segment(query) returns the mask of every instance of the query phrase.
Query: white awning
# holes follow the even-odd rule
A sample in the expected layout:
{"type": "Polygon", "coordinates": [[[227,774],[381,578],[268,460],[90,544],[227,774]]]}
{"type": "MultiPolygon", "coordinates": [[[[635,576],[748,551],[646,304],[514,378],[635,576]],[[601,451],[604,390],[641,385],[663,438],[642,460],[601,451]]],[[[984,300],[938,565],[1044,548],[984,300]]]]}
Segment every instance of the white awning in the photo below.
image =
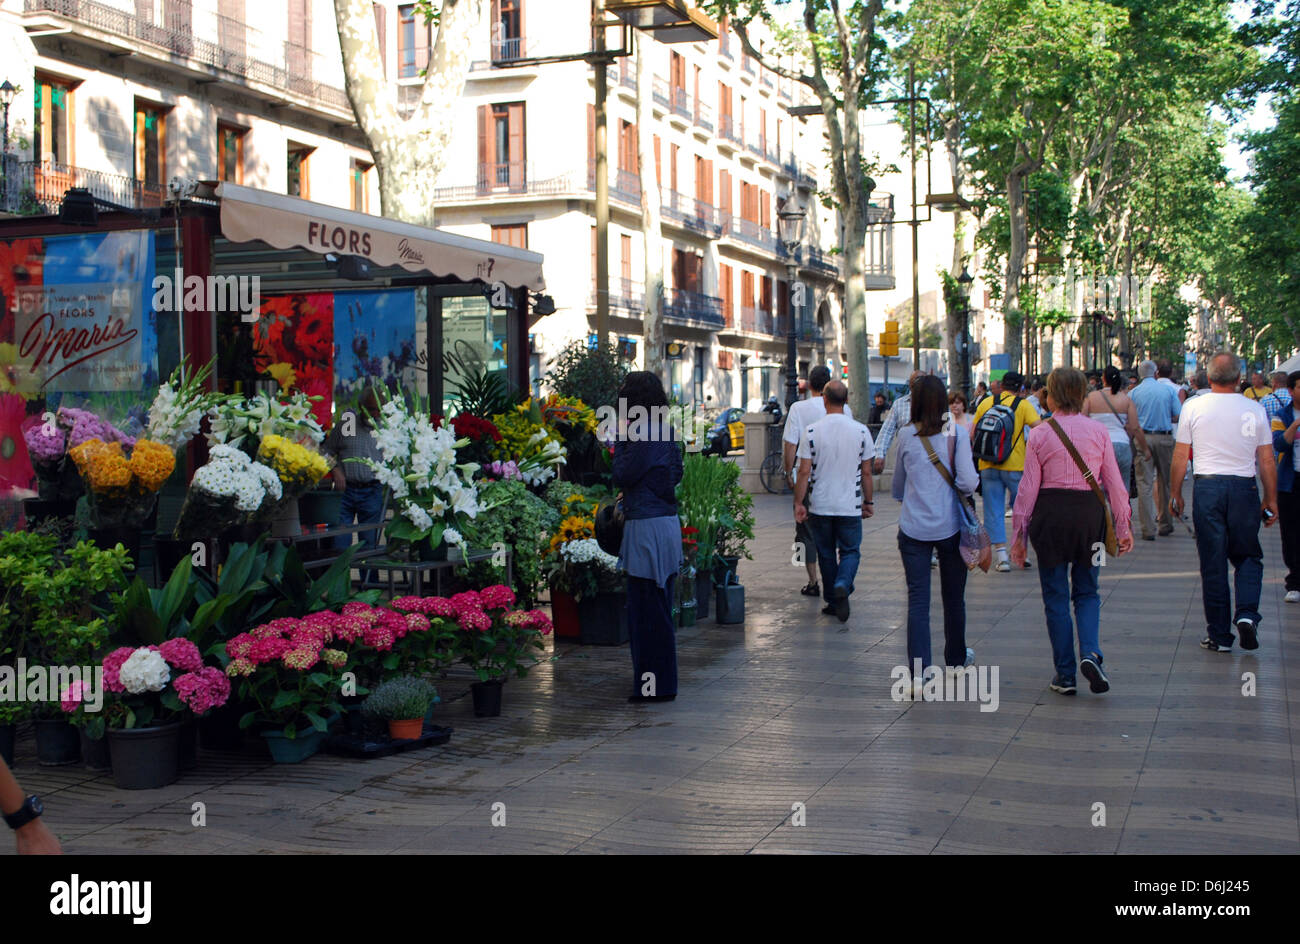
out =
{"type": "Polygon", "coordinates": [[[279,249],[302,248],[322,254],[333,253],[363,257],[380,266],[398,266],[411,271],[470,281],[478,279],[539,292],[545,289],[542,254],[443,231],[321,204],[294,197],[223,182],[217,188],[222,234],[234,243],[260,241],[279,249]]]}

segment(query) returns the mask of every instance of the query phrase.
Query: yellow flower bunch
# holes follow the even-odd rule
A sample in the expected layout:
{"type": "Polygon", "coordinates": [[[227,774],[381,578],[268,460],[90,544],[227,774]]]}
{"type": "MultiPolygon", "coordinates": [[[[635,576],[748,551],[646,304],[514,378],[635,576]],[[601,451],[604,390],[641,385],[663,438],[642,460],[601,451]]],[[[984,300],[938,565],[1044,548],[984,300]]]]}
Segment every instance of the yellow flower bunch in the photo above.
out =
{"type": "Polygon", "coordinates": [[[594,518],[570,516],[563,519],[552,536],[549,546],[549,552],[553,554],[558,553],[560,547],[569,542],[595,537],[594,518]]]}
{"type": "Polygon", "coordinates": [[[315,484],[329,472],[329,463],[320,454],[277,434],[271,434],[262,438],[257,457],[258,461],[270,467],[284,484],[301,486],[315,484]]]}
{"type": "Polygon", "coordinates": [[[558,423],[565,423],[575,428],[595,433],[598,425],[595,411],[579,398],[573,397],[564,397],[553,393],[540,402],[540,408],[545,424],[552,426],[558,423]]]}
{"type": "Polygon", "coordinates": [[[149,492],[157,492],[170,476],[175,468],[175,454],[171,449],[161,443],[145,439],[136,441],[129,462],[130,470],[139,486],[149,492]]]}
{"type": "Polygon", "coordinates": [[[587,518],[594,519],[595,513],[598,507],[598,500],[576,493],[566,496],[565,502],[560,509],[561,519],[578,518],[587,518]]]}
{"type": "Polygon", "coordinates": [[[111,494],[124,493],[132,483],[132,470],[119,442],[106,443],[98,439],[90,439],[68,451],[82,476],[86,479],[92,492],[100,494],[111,494]]]}
{"type": "Polygon", "coordinates": [[[563,442],[556,432],[548,427],[537,423],[532,417],[527,403],[510,412],[496,415],[490,418],[501,434],[501,440],[495,443],[492,450],[492,459],[504,461],[523,461],[542,451],[538,443],[529,444],[530,439],[539,432],[545,432],[547,438],[559,442],[563,442]]]}

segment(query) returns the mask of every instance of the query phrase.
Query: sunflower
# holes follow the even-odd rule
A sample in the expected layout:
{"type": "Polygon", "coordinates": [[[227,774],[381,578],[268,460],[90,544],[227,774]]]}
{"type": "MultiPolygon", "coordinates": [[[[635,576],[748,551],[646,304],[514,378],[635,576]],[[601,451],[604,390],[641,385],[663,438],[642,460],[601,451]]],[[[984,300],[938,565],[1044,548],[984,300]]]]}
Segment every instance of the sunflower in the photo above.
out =
{"type": "Polygon", "coordinates": [[[267,368],[267,372],[278,382],[281,392],[286,391],[295,385],[296,375],[292,364],[285,362],[277,362],[272,364],[267,368]]]}

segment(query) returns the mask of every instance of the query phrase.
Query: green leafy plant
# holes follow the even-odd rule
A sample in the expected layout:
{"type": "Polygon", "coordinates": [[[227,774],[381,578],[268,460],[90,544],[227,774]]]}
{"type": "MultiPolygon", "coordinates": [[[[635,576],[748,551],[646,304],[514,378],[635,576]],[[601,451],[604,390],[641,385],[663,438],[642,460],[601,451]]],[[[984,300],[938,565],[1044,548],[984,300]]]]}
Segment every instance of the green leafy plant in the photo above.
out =
{"type": "Polygon", "coordinates": [[[424,679],[408,676],[402,676],[379,685],[366,699],[362,706],[362,713],[366,718],[384,721],[404,721],[424,718],[437,693],[435,687],[424,679]]]}
{"type": "MultiPolygon", "coordinates": [[[[525,605],[530,606],[535,602],[541,577],[541,561],[551,533],[560,519],[559,513],[544,500],[531,492],[520,479],[492,481],[480,486],[480,497],[494,506],[490,511],[479,514],[467,527],[467,534],[472,544],[478,547],[508,546],[512,548],[513,588],[525,605]]],[[[472,584],[481,586],[504,582],[506,567],[493,558],[469,565],[467,574],[472,584]]]]}
{"type": "Polygon", "coordinates": [[[619,354],[617,345],[609,344],[602,348],[589,346],[587,342],[579,340],[571,343],[560,351],[547,375],[547,383],[560,396],[578,398],[593,411],[604,406],[614,407],[617,403],[618,391],[627,375],[628,367],[619,354]]]}
{"type": "Polygon", "coordinates": [[[491,371],[483,364],[470,362],[466,357],[451,350],[446,350],[442,358],[444,375],[448,380],[448,386],[454,385],[456,391],[448,398],[454,401],[457,414],[470,414],[481,417],[487,417],[507,411],[520,401],[521,397],[509,384],[503,371],[491,371]]]}
{"type": "Polygon", "coordinates": [[[754,537],[753,497],[740,485],[740,466],[736,463],[714,460],[717,464],[724,467],[722,471],[723,496],[719,516],[715,552],[718,557],[742,557],[752,559],[748,544],[754,537]]]}
{"type": "Polygon", "coordinates": [[[697,528],[695,566],[701,569],[711,569],[714,557],[726,500],[727,483],[732,470],[738,468],[733,463],[695,453],[687,453],[683,461],[683,477],[677,488],[679,515],[683,527],[697,528]]]}

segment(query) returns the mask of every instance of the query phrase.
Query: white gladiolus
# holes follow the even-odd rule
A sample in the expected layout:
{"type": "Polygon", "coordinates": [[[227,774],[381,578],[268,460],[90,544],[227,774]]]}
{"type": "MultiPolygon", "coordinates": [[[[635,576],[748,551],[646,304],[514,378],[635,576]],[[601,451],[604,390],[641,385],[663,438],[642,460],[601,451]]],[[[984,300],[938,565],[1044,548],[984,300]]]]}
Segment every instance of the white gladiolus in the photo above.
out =
{"type": "Polygon", "coordinates": [[[453,528],[446,528],[443,533],[444,540],[450,545],[461,545],[463,542],[463,538],[459,531],[453,528]]]}

